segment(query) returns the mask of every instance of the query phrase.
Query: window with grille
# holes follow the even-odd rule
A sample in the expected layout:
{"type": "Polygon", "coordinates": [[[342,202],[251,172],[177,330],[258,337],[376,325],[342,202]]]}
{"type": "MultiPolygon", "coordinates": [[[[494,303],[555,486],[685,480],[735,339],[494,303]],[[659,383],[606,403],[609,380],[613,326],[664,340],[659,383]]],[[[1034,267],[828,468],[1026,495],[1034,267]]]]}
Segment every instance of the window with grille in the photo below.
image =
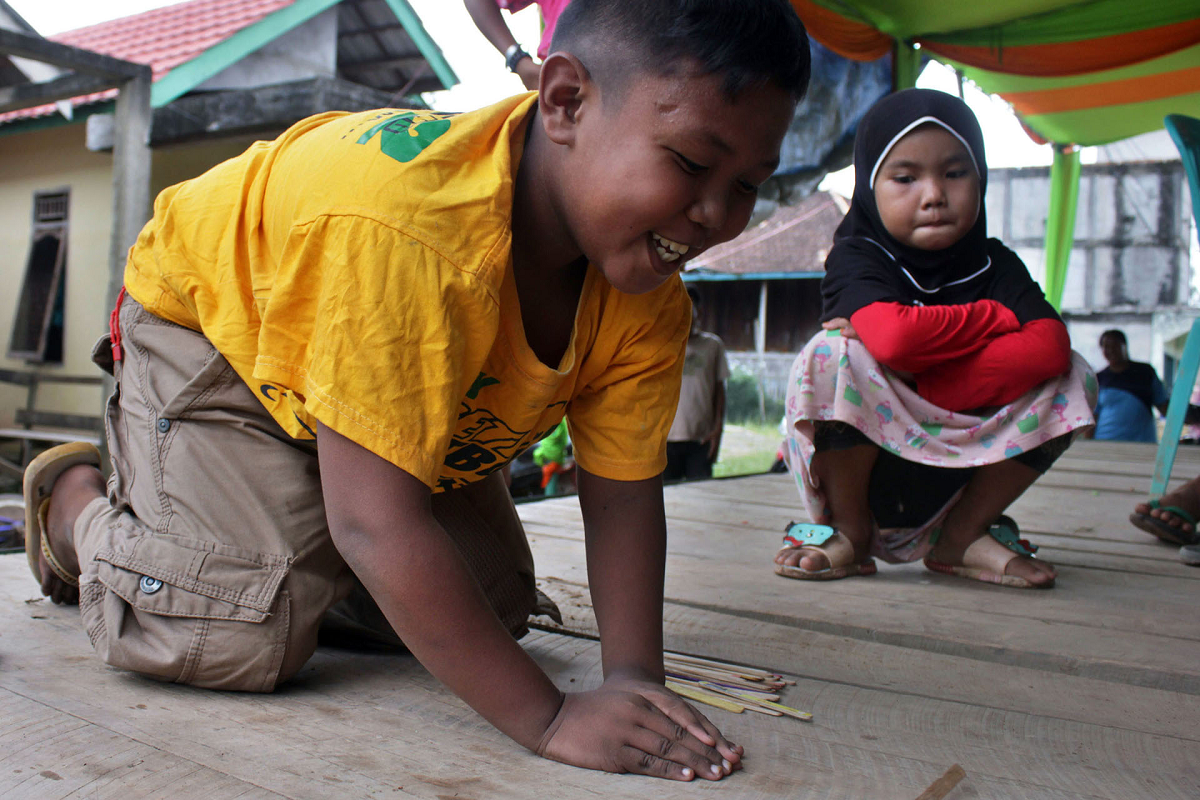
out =
{"type": "Polygon", "coordinates": [[[18,296],[8,354],[10,358],[40,363],[61,363],[63,356],[63,338],[66,268],[67,232],[69,209],[69,191],[38,192],[34,195],[32,236],[21,290],[18,296]]]}

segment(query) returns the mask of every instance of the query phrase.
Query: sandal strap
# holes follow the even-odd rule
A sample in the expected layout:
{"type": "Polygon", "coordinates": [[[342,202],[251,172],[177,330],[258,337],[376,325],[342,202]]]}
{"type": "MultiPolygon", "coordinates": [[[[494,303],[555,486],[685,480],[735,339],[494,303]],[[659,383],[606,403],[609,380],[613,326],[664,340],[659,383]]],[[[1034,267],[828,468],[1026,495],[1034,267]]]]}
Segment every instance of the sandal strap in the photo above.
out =
{"type": "Polygon", "coordinates": [[[999,543],[1016,554],[1024,556],[1032,556],[1039,550],[1037,546],[1020,537],[1019,527],[1014,520],[1006,515],[1002,515],[988,528],[988,533],[999,543]]]}
{"type": "Polygon", "coordinates": [[[969,545],[963,553],[962,560],[962,566],[970,568],[980,568],[988,570],[998,575],[1004,575],[1007,564],[1014,559],[1019,557],[1018,553],[1005,547],[1001,542],[991,536],[981,536],[969,545]]]}
{"type": "Polygon", "coordinates": [[[829,569],[834,569],[854,563],[854,546],[846,536],[830,526],[813,523],[793,523],[787,527],[789,532],[784,536],[785,548],[809,548],[823,553],[829,562],[829,569]],[[793,529],[801,535],[792,534],[793,529]]]}
{"type": "Polygon", "coordinates": [[[50,548],[45,520],[51,498],[46,498],[42,503],[38,511],[41,528],[43,532],[40,543],[41,551],[52,571],[59,578],[72,587],[79,587],[79,582],[78,578],[70,574],[50,548]]]}
{"type": "Polygon", "coordinates": [[[792,521],[785,529],[784,541],[787,546],[796,547],[813,546],[818,548],[838,534],[837,530],[830,526],[817,523],[805,523],[792,521]]]}
{"type": "Polygon", "coordinates": [[[1184,509],[1177,506],[1162,506],[1159,499],[1153,499],[1146,504],[1152,509],[1160,509],[1176,516],[1190,524],[1195,528],[1197,523],[1196,518],[1190,513],[1184,509]]]}

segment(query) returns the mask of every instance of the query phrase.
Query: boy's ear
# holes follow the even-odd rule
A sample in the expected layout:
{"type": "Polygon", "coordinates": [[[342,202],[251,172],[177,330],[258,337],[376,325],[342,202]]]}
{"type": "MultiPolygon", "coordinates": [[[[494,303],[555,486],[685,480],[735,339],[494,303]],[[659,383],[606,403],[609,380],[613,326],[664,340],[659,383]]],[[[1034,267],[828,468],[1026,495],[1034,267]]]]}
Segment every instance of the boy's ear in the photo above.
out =
{"type": "Polygon", "coordinates": [[[549,139],[557,144],[573,144],[581,106],[596,90],[584,65],[574,56],[566,52],[554,52],[543,61],[540,77],[539,98],[539,109],[542,125],[549,139]]]}

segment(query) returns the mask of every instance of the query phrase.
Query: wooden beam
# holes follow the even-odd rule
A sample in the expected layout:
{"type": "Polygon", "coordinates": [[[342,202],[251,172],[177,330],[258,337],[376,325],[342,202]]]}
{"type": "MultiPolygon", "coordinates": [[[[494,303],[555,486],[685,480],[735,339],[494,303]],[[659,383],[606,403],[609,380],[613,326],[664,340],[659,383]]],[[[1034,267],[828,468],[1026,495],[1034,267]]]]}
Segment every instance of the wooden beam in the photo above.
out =
{"type": "Polygon", "coordinates": [[[70,73],[43,83],[23,83],[12,86],[0,88],[0,113],[45,105],[56,101],[100,92],[120,85],[120,81],[112,79],[75,73],[70,73]]]}
{"type": "Polygon", "coordinates": [[[39,37],[0,28],[0,53],[18,56],[92,75],[121,81],[131,79],[150,71],[148,66],[111,57],[83,49],[61,44],[39,37]]]}
{"type": "MultiPolygon", "coordinates": [[[[115,138],[113,152],[112,226],[110,233],[109,268],[106,308],[113,308],[123,284],[126,256],[146,221],[150,218],[152,206],[150,191],[151,157],[149,142],[150,120],[151,72],[147,67],[143,73],[125,83],[118,93],[115,110],[115,138]]],[[[113,378],[105,374],[102,393],[104,399],[114,392],[113,378]]],[[[106,462],[108,455],[106,441],[102,446],[106,462]]],[[[100,409],[104,412],[103,400],[100,409]]]]}

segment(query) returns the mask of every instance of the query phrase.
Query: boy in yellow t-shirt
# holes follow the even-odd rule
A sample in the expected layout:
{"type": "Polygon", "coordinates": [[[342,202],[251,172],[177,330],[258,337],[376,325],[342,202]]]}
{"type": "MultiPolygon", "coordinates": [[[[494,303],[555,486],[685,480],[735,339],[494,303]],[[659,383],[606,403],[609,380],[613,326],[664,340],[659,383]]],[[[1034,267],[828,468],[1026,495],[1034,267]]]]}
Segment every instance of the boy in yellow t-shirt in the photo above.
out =
{"type": "Polygon", "coordinates": [[[428,669],[500,730],[540,755],[580,766],[682,779],[723,777],[740,764],[741,749],[663,685],[661,612],[666,531],[660,477],[690,321],[689,305],[677,273],[686,260],[742,231],[750,216],[757,186],[773,174],[781,141],[809,75],[805,31],[785,0],[575,0],[560,19],[538,92],[460,116],[395,110],[315,116],[194,179],[165,190],[131,254],[107,354],[119,382],[107,414],[113,473],[106,490],[93,449],[70,445],[44,453],[26,472],[29,562],[54,601],[78,601],[90,639],[105,662],[165,680],[224,689],[270,691],[306,663],[329,613],[403,642],[428,669]],[[574,443],[593,602],[603,641],[604,683],[594,691],[563,694],[515,641],[539,606],[529,548],[499,472],[514,456],[555,428],[566,414],[574,443]]]}

